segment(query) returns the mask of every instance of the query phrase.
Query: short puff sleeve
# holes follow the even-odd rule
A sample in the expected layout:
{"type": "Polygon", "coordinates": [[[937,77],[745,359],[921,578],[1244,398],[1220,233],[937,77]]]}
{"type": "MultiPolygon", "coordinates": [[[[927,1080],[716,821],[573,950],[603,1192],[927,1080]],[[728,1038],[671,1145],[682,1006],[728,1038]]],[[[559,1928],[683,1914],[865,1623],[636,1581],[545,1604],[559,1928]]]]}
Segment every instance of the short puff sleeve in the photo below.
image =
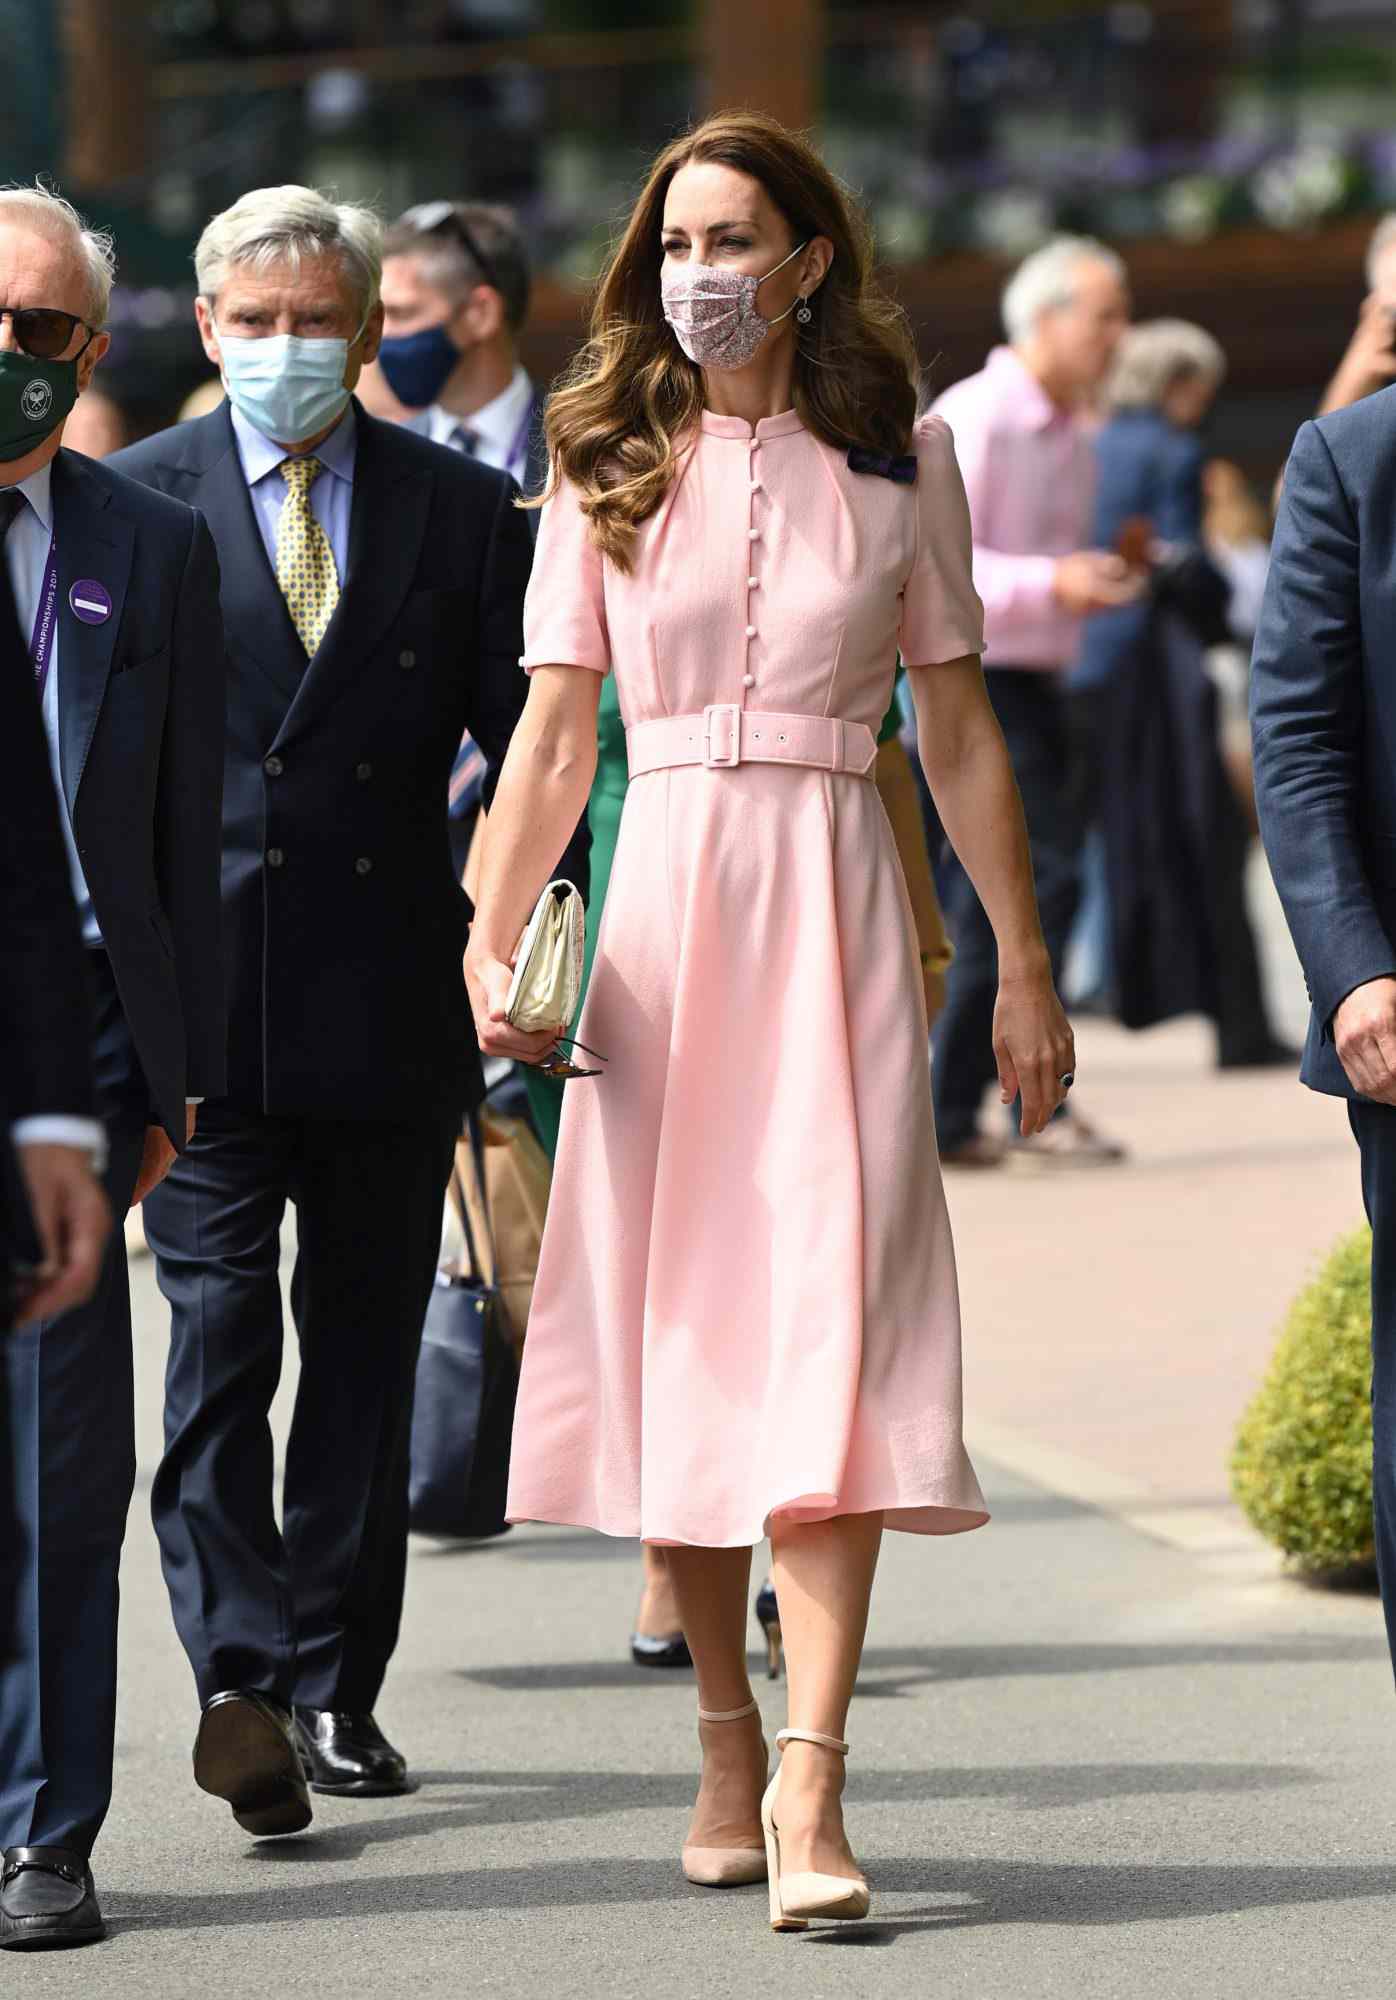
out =
{"type": "Polygon", "coordinates": [[[604,558],[594,544],[576,486],[564,479],[542,508],[537,543],[524,606],[524,651],[520,663],[527,673],[541,666],[563,665],[587,668],[606,675],[611,665],[604,592],[604,558]]]}
{"type": "Polygon", "coordinates": [[[949,426],[941,417],[927,414],[916,423],[913,440],[917,465],[916,502],[917,548],[901,594],[900,649],[904,662],[911,667],[946,663],[984,650],[983,608],[972,579],[972,546],[969,508],[949,426]]]}

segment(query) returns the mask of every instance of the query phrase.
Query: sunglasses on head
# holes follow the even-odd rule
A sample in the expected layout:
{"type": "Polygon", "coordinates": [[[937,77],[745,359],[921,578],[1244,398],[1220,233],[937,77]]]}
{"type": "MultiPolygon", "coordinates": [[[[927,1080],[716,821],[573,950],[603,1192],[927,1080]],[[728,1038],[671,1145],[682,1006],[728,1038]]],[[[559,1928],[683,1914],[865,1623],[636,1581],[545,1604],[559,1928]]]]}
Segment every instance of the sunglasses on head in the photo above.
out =
{"type": "Polygon", "coordinates": [[[528,1065],[543,1075],[559,1080],[593,1077],[603,1074],[602,1070],[581,1067],[560,1052],[563,1046],[573,1050],[578,1050],[603,1064],[607,1059],[573,1038],[559,1035],[557,1045],[539,1062],[528,1065]]]}
{"type": "Polygon", "coordinates": [[[502,289],[492,261],[482,250],[476,237],[460,216],[452,202],[437,201],[418,205],[404,212],[401,221],[416,229],[420,234],[429,235],[445,232],[453,234],[481,273],[482,281],[498,291],[502,289]]]}
{"type": "Polygon", "coordinates": [[[0,308],[0,321],[9,317],[16,341],[21,350],[32,358],[53,360],[62,356],[80,326],[86,328],[88,337],[79,351],[79,357],[95,337],[96,330],[78,316],[55,309],[29,306],[25,308],[0,308]]]}

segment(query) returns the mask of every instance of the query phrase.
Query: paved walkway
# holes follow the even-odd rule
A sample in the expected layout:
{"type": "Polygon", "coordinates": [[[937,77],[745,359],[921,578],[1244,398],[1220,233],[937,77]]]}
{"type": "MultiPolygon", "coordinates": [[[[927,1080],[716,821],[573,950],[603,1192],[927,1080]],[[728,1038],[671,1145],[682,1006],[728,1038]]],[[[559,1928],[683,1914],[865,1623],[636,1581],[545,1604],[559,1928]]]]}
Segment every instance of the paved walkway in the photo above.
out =
{"type": "MultiPolygon", "coordinates": [[[[125,1995],[629,1996],[949,1996],[951,2000],[1212,2000],[1212,1996],[1387,1996],[1396,1896],[1392,1681],[1373,1599],[1315,1593],[1282,1580],[1228,1510],[1223,1466],[1231,1432],[1289,1294],[1359,1205],[1342,1114],[1277,1076],[1218,1080],[1205,1068],[1206,1038],[1188,1023],[1139,1042],[1106,1030],[1082,1034],[1081,1101],[1134,1146],[1127,1168],[1069,1182],[960,1178],[951,1186],[965,1293],[970,1426],[996,1519],[987,1531],[941,1543],[890,1537],[851,1737],[850,1824],[876,1890],[876,1922],[857,1932],[774,1938],[759,1891],[699,1892],[676,1869],[695,1761],[691,1678],[635,1672],[624,1652],[637,1575],[632,1549],[582,1534],[528,1528],[482,1549],[415,1548],[403,1642],[379,1713],[414,1762],[421,1789],[403,1801],[321,1802],[313,1837],[254,1846],[190,1782],[193,1690],[171,1633],[144,1503],[156,1450],[164,1316],[147,1262],[136,1276],[143,1491],[128,1540],[118,1799],[97,1859],[114,1939],[83,1955],[6,1961],[5,1993],[125,1995]]],[[[771,1727],[782,1721],[781,1690],[761,1686],[771,1727]]]]}

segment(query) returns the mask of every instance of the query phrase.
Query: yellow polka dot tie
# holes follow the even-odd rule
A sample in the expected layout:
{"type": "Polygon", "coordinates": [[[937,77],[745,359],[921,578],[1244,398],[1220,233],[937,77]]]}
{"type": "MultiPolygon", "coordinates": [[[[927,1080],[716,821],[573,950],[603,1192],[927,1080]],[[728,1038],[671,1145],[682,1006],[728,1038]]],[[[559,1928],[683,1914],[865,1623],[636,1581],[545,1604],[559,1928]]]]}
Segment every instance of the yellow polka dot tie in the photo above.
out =
{"type": "Polygon", "coordinates": [[[340,584],[331,543],[310,507],[311,488],[324,469],[321,461],[312,456],[287,458],[278,467],[287,489],[277,525],[276,546],[276,575],[296,629],[309,657],[314,655],[340,598],[340,584]]]}

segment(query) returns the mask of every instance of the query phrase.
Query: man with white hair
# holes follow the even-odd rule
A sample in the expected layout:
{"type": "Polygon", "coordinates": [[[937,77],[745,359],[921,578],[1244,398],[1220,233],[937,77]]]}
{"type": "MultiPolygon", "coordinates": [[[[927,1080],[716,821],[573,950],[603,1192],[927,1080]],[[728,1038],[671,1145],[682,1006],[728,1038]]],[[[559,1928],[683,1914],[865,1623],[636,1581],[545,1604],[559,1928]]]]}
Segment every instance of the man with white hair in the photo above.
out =
{"type": "Polygon", "coordinates": [[[1367,291],[1351,341],[1319,405],[1320,416],[1348,407],[1396,380],[1396,211],[1380,218],[1369,241],[1365,263],[1367,291]]]}
{"type": "Polygon", "coordinates": [[[461,979],[468,907],[451,869],[446,806],[451,761],[466,726],[497,770],[526,693],[518,663],[531,538],[509,477],[365,413],[351,393],[380,341],[381,228],[371,212],[295,186],[255,190],[209,222],[195,251],[199,332],[228,393],[225,406],[119,454],[117,464],[202,511],[220,552],[230,668],[223,872],[229,1011],[228,1090],[204,1107],[195,1145],[147,1209],[148,1233],[172,1316],[164,1456],[152,1500],[176,1624],[194,1669],[202,1710],[194,1776],[254,1836],[297,1831],[311,1820],[306,1787],[358,1797],[404,1790],[407,1767],[372,1716],[398,1630],[406,1563],[408,1450],[415,1364],[438,1251],[442,1196],[463,1111],[482,1086],[461,979]],[[268,1413],[283,1361],[278,1241],[287,1201],[297,1208],[297,1260],[291,1295],[302,1361],[278,1527],[268,1413]]]}
{"type": "MultiPolygon", "coordinates": [[[[970,505],[975,582],[985,607],[985,676],[1022,792],[1044,931],[1057,984],[1078,896],[1080,835],[1069,806],[1064,674],[1076,655],[1083,618],[1133,600],[1141,582],[1119,555],[1088,547],[1094,491],[1094,456],[1086,415],[1110,368],[1130,311],[1125,272],[1115,253],[1090,239],[1059,238],[1026,259],[1006,286],[1001,307],[1010,345],[993,349],[983,370],[948,389],[934,406],[951,427],[970,505]]],[[[1013,1162],[1041,1168],[1098,1164],[1121,1156],[1077,1114],[1064,1108],[1040,1136],[1003,1140],[978,1129],[981,1102],[997,1071],[992,1043],[998,968],[993,930],[963,869],[952,862],[944,909],[956,950],[936,1039],[934,1087],[942,1162],[974,1168],[1013,1162]]]]}
{"type": "MultiPolygon", "coordinates": [[[[59,196],[42,188],[0,190],[0,540],[40,699],[94,1004],[92,1031],[99,1111],[105,1124],[105,1196],[117,1217],[154,1188],[192,1132],[198,1100],[223,1091],[225,1051],[218,892],[225,679],[216,554],[197,513],[63,447],[66,419],[104,354],[114,252],[59,196]]],[[[8,1459],[20,1532],[0,1538],[0,1604],[18,1606],[18,1643],[0,1652],[0,1947],[80,1944],[104,1932],[88,1861],[111,1798],[119,1558],[135,1470],[131,1321],[123,1231],[112,1231],[98,1287],[88,1303],[22,1327],[3,1343],[8,1459]]],[[[83,1142],[84,1121],[55,1120],[46,1136],[83,1142]]]]}

